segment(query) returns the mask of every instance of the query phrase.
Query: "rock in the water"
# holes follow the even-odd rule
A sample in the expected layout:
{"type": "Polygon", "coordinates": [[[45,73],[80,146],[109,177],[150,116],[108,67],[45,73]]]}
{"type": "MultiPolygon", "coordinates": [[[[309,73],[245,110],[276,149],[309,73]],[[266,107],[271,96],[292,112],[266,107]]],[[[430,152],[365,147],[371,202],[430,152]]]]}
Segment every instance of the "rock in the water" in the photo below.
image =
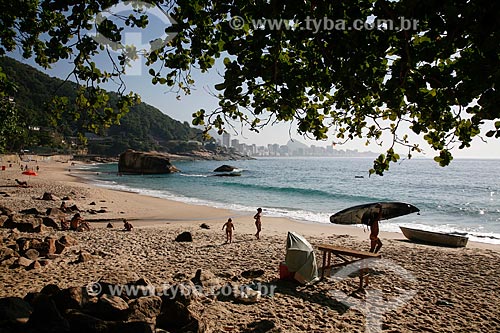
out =
{"type": "Polygon", "coordinates": [[[170,159],[166,156],[160,153],[142,152],[128,150],[121,154],[120,157],[118,166],[119,172],[123,173],[146,174],[160,174],[171,173],[180,171],[170,163],[170,159]]]}
{"type": "Polygon", "coordinates": [[[175,241],[180,242],[191,242],[193,241],[192,234],[189,232],[183,232],[177,236],[175,240],[175,241]]]}
{"type": "Polygon", "coordinates": [[[214,170],[214,172],[231,172],[238,168],[228,165],[222,165],[214,170]]]}

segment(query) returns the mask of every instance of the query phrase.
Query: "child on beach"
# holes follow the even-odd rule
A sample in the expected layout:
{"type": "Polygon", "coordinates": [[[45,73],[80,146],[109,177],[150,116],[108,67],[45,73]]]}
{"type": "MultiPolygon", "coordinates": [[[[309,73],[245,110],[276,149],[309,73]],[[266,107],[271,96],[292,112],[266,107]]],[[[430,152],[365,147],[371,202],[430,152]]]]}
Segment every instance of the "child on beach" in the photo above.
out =
{"type": "Polygon", "coordinates": [[[130,223],[125,219],[123,219],[124,226],[124,230],[127,231],[132,231],[133,227],[131,223],[130,223]]]}
{"type": "Polygon", "coordinates": [[[223,225],[222,229],[223,231],[225,227],[226,229],[226,234],[227,240],[226,238],[226,243],[232,243],[232,231],[235,230],[234,225],[231,218],[230,217],[224,225],[223,225]]]}
{"type": "Polygon", "coordinates": [[[262,208],[258,208],[257,210],[257,214],[254,215],[255,223],[257,229],[257,233],[255,235],[257,239],[260,239],[261,223],[262,208]]]}
{"type": "Polygon", "coordinates": [[[383,244],[382,243],[378,236],[379,234],[379,221],[381,220],[382,214],[382,207],[381,205],[377,205],[375,206],[379,209],[378,214],[371,222],[370,227],[370,240],[371,244],[370,251],[368,252],[376,253],[380,250],[383,244]]]}

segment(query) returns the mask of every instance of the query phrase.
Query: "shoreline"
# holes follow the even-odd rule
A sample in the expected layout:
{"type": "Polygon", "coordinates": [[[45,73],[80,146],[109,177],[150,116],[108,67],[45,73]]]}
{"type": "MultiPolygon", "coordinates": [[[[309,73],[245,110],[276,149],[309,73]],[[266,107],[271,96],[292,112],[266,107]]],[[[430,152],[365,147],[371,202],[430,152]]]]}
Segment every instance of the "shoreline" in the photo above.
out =
{"type": "MultiPolygon", "coordinates": [[[[368,239],[369,233],[366,228],[359,226],[351,225],[335,225],[335,224],[301,220],[297,220],[289,217],[271,216],[265,216],[265,208],[263,218],[277,220],[276,222],[284,228],[281,234],[286,234],[286,228],[290,228],[304,233],[304,236],[329,233],[354,236],[361,240],[365,239],[369,243],[368,239]]],[[[110,186],[102,186],[98,185],[90,179],[78,175],[78,172],[74,172],[68,175],[73,178],[75,183],[84,183],[91,187],[112,191],[135,194],[135,195],[162,200],[173,203],[179,203],[188,206],[195,210],[198,209],[209,208],[221,211],[221,219],[226,219],[230,217],[237,219],[243,217],[247,220],[252,217],[255,213],[245,210],[232,210],[228,208],[214,207],[208,203],[198,204],[142,193],[138,190],[134,191],[133,187],[128,190],[114,188],[110,186]]],[[[392,240],[408,241],[401,232],[388,231],[380,230],[380,239],[384,238],[392,240]]],[[[469,239],[468,245],[475,248],[500,250],[500,244],[485,242],[472,241],[469,239]]],[[[153,218],[135,218],[135,220],[144,222],[158,220],[159,217],[155,215],[153,218]]],[[[191,218],[192,221],[203,221],[205,218],[191,218]]],[[[275,227],[272,234],[277,235],[278,231],[275,227]]],[[[177,221],[188,221],[190,218],[177,221]]],[[[420,244],[426,246],[435,246],[427,244],[420,244]]],[[[177,219],[171,220],[165,219],[171,222],[177,219]]],[[[265,229],[265,222],[263,226],[265,229]]],[[[250,219],[252,223],[253,219],[250,219]]]]}

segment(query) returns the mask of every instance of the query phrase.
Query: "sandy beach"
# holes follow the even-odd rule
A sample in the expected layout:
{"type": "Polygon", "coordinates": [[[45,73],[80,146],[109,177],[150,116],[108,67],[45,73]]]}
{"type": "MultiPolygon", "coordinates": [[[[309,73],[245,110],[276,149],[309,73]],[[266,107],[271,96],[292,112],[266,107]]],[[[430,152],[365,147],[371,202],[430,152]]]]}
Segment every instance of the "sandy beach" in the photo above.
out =
{"type": "MultiPolygon", "coordinates": [[[[279,264],[285,259],[285,244],[287,232],[292,231],[302,235],[315,247],[324,243],[360,250],[369,250],[368,233],[361,228],[307,223],[267,217],[264,209],[262,237],[256,240],[253,214],[243,214],[206,206],[197,206],[126,192],[100,188],[86,182],[81,177],[81,172],[66,161],[37,162],[40,169],[38,177],[21,176],[19,164],[0,172],[0,205],[15,211],[32,208],[44,211],[48,208],[59,207],[63,198],[68,196],[67,205],[76,205],[93,228],[88,232],[46,230],[39,235],[20,233],[24,237],[70,236],[78,241],[78,245],[51,260],[46,266],[28,270],[22,267],[11,268],[3,263],[0,267],[0,297],[23,297],[29,292],[39,291],[48,284],[55,284],[62,288],[85,286],[103,278],[118,277],[122,280],[144,278],[158,288],[191,279],[198,269],[212,273],[221,285],[230,283],[238,285],[259,284],[274,289],[255,303],[249,304],[203,296],[196,305],[206,323],[205,332],[494,332],[500,331],[499,271],[500,263],[500,245],[469,242],[466,248],[445,248],[407,242],[401,233],[382,233],[382,260],[372,268],[369,286],[363,291],[356,291],[359,279],[332,273],[318,283],[306,287],[279,279],[279,264]],[[225,233],[220,229],[230,216],[235,224],[234,243],[225,244],[225,233]],[[183,231],[190,231],[194,241],[180,243],[173,240],[183,231]],[[133,232],[122,231],[122,218],[129,220],[134,226],[133,232]],[[81,251],[92,254],[91,260],[75,264],[81,251]],[[46,191],[61,199],[52,201],[39,200],[46,191]],[[29,188],[16,187],[15,178],[28,182],[29,188]],[[259,276],[248,276],[242,272],[264,270],[259,276]],[[211,229],[199,228],[202,223],[207,224],[211,229]],[[105,228],[110,221],[115,228],[105,228]]],[[[10,229],[0,228],[0,236],[4,244],[13,235],[10,229]]],[[[315,251],[319,268],[322,260],[321,252],[315,251]]]]}

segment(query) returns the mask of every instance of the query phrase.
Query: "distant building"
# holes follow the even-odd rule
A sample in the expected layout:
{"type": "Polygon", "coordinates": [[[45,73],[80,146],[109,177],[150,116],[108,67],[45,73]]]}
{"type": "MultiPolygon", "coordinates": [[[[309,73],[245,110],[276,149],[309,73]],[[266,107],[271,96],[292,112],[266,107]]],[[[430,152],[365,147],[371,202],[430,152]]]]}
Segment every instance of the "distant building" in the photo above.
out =
{"type": "Polygon", "coordinates": [[[222,145],[229,148],[230,146],[230,134],[225,132],[224,132],[222,136],[222,145]]]}

